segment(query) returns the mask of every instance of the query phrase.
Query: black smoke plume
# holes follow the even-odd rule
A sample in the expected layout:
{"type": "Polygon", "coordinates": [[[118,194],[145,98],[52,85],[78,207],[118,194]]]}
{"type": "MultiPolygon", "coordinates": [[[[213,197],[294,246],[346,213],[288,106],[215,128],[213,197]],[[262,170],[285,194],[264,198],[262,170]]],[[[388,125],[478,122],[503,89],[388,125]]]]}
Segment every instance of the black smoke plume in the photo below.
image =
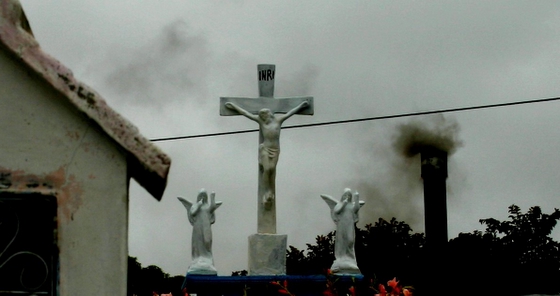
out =
{"type": "Polygon", "coordinates": [[[446,118],[442,115],[435,115],[393,125],[389,130],[389,139],[377,139],[377,142],[369,152],[372,156],[367,163],[368,168],[363,167],[358,171],[362,178],[357,187],[366,203],[360,212],[361,224],[373,223],[379,218],[390,219],[394,217],[409,224],[415,232],[424,232],[423,201],[423,184],[421,175],[419,154],[423,148],[432,147],[445,151],[450,155],[454,153],[463,145],[458,136],[460,129],[458,124],[455,120],[446,118]]]}

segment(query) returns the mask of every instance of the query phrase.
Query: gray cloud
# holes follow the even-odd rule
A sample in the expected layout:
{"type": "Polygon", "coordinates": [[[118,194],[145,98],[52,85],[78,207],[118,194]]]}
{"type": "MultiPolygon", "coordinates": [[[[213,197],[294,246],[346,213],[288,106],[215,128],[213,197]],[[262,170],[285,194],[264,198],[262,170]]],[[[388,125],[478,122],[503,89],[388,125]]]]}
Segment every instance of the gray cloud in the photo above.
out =
{"type": "Polygon", "coordinates": [[[287,97],[292,96],[307,96],[312,94],[320,72],[319,68],[315,65],[309,63],[291,73],[286,71],[286,73],[280,68],[281,73],[277,71],[276,92],[279,96],[283,96],[287,97]]]}
{"type": "Polygon", "coordinates": [[[206,92],[205,86],[210,65],[209,59],[210,55],[206,40],[203,36],[190,34],[187,24],[179,19],[162,28],[159,34],[147,43],[125,57],[117,60],[112,59],[109,73],[106,74],[105,83],[108,89],[114,92],[129,103],[140,104],[152,107],[163,106],[172,101],[181,100],[201,100],[206,92]]]}

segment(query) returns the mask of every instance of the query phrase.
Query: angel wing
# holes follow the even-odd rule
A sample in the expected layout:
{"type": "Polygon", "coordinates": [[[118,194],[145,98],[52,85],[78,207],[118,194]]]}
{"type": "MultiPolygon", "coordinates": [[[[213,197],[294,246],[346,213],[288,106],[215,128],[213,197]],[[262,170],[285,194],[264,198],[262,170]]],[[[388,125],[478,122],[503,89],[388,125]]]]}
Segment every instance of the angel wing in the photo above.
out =
{"type": "Polygon", "coordinates": [[[332,197],[331,196],[322,194],[321,197],[328,205],[331,210],[331,217],[333,220],[333,221],[337,222],[338,220],[334,213],[334,209],[338,203],[338,201],[332,197]]]}
{"type": "Polygon", "coordinates": [[[213,224],[215,223],[215,215],[214,211],[222,205],[222,201],[216,201],[215,198],[215,192],[212,192],[210,196],[210,223],[213,224]]]}
{"type": "Polygon", "coordinates": [[[365,203],[366,202],[362,200],[358,197],[360,196],[358,192],[356,190],[355,192],[352,196],[352,201],[354,202],[358,201],[359,207],[356,209],[360,209],[365,203]]]}
{"type": "Polygon", "coordinates": [[[178,198],[178,199],[184,206],[187,210],[188,218],[190,223],[193,224],[194,222],[194,217],[192,217],[191,212],[191,208],[193,205],[193,203],[183,198],[179,197],[178,198]]]}
{"type": "Polygon", "coordinates": [[[215,192],[212,192],[210,196],[210,201],[212,209],[213,207],[212,211],[213,211],[218,208],[218,207],[222,205],[222,201],[216,201],[215,198],[215,192]]]}
{"type": "MultiPolygon", "coordinates": [[[[365,203],[365,201],[361,200],[360,199],[360,195],[358,191],[355,191],[353,195],[352,193],[353,212],[354,221],[356,224],[359,220],[359,217],[358,212],[365,203]]],[[[350,192],[350,189],[347,189],[347,192],[350,192]]]]}

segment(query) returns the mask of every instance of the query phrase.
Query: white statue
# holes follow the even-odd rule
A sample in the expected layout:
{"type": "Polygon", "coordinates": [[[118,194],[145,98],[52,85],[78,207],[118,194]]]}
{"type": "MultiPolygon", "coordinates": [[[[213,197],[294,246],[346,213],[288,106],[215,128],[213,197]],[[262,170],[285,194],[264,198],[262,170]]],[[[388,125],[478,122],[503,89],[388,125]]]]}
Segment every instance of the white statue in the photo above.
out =
{"type": "Polygon", "coordinates": [[[264,140],[259,145],[259,166],[262,171],[262,180],[265,192],[262,197],[262,201],[265,206],[265,209],[269,209],[274,201],[275,197],[275,187],[276,167],[278,162],[280,151],[280,136],[281,126],[284,121],[292,116],[305,107],[309,106],[309,101],[304,101],[284,114],[274,114],[270,109],[266,108],[261,109],[257,115],[251,113],[232,102],[225,103],[226,108],[234,110],[240,114],[258,123],[264,140]]]}
{"type": "Polygon", "coordinates": [[[210,196],[210,201],[208,201],[208,195],[205,189],[201,189],[198,195],[196,204],[185,199],[178,197],[187,210],[189,222],[193,225],[192,240],[191,244],[192,262],[187,272],[189,274],[217,275],[217,271],[214,266],[212,251],[212,235],[211,226],[215,221],[215,216],[214,211],[223,203],[219,201],[216,203],[214,191],[210,196]]]}
{"type": "Polygon", "coordinates": [[[354,246],[355,244],[355,223],[359,221],[358,211],[365,202],[360,200],[358,191],[353,194],[349,188],[346,188],[342,196],[340,202],[330,196],[326,195],[321,196],[329,206],[331,210],[331,216],[336,225],[335,246],[335,260],[331,267],[331,271],[336,274],[361,274],[357,265],[354,246]]]}

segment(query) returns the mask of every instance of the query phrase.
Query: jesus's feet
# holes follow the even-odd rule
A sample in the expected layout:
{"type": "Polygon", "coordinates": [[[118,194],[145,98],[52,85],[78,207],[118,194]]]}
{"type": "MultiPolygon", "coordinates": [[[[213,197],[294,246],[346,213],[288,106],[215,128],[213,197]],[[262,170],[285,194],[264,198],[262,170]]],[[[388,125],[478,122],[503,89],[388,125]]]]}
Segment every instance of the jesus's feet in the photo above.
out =
{"type": "Polygon", "coordinates": [[[270,210],[272,207],[273,206],[275,197],[273,193],[268,192],[263,195],[263,203],[265,210],[270,210]]]}

